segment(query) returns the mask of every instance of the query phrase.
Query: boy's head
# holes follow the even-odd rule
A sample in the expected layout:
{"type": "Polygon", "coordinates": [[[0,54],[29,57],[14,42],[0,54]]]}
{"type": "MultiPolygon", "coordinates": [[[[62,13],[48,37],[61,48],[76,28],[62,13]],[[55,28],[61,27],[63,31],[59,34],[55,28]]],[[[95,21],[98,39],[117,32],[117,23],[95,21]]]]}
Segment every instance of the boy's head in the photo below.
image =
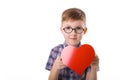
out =
{"type": "Polygon", "coordinates": [[[86,23],[86,16],[84,12],[80,9],[76,8],[70,8],[66,10],[65,10],[62,15],[62,23],[63,21],[74,20],[72,21],[76,20],[80,20],[85,22],[83,23],[86,23]]]}
{"type": "Polygon", "coordinates": [[[86,27],[86,16],[84,12],[80,9],[76,8],[70,8],[66,10],[65,10],[62,15],[61,28],[60,28],[64,36],[65,40],[68,45],[77,46],[82,38],[82,37],[86,32],[87,28],[86,27]]]}

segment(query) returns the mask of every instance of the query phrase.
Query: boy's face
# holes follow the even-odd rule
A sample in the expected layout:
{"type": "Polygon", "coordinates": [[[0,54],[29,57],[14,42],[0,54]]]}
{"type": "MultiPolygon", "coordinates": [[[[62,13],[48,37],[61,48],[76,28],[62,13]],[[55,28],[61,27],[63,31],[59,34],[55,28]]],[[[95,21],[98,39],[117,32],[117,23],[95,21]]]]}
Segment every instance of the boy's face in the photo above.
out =
{"type": "Polygon", "coordinates": [[[62,22],[61,31],[64,37],[67,44],[73,46],[77,46],[81,40],[83,35],[84,35],[85,32],[87,28],[85,27],[84,22],[85,21],[77,20],[67,20],[69,21],[64,21],[62,22]]]}

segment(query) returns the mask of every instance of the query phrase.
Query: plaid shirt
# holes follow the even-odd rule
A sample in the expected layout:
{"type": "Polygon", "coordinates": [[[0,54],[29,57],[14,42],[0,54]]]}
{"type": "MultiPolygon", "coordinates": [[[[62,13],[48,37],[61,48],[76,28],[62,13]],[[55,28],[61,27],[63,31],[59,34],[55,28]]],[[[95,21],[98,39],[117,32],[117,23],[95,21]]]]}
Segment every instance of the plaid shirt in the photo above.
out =
{"type": "MultiPolygon", "coordinates": [[[[69,68],[67,67],[62,69],[61,69],[59,73],[58,80],[85,80],[86,78],[86,74],[89,70],[90,72],[90,67],[86,68],[87,69],[83,72],[82,76],[80,76],[75,72],[69,68]]],[[[58,56],[62,53],[61,52],[64,48],[65,47],[67,46],[65,42],[64,44],[61,44],[57,46],[52,49],[48,59],[48,61],[46,65],[46,69],[48,70],[52,70],[51,69],[53,65],[55,60],[56,60],[57,56],[58,56]]],[[[80,44],[79,45],[80,47],[80,44]]]]}

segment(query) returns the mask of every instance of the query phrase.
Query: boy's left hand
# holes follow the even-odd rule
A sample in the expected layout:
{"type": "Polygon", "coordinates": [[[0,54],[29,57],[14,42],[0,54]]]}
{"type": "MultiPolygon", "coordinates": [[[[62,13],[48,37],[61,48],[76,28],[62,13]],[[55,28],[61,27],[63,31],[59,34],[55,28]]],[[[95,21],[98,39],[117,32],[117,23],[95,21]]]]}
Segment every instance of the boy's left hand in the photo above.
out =
{"type": "Polygon", "coordinates": [[[99,66],[99,59],[97,55],[95,55],[95,57],[92,63],[91,62],[91,66],[99,66]]]}

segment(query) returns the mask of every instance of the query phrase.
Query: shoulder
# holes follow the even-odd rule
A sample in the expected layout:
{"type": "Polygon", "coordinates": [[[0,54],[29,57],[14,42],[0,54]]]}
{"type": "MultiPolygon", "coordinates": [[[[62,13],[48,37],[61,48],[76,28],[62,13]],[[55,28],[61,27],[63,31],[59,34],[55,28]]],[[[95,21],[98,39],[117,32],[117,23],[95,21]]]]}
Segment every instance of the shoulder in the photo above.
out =
{"type": "Polygon", "coordinates": [[[51,55],[54,55],[54,57],[60,55],[62,50],[63,50],[64,46],[64,44],[58,44],[58,45],[52,48],[51,51],[51,55]]]}
{"type": "Polygon", "coordinates": [[[58,44],[58,45],[52,48],[52,50],[54,50],[63,49],[64,48],[64,44],[58,44]]]}

